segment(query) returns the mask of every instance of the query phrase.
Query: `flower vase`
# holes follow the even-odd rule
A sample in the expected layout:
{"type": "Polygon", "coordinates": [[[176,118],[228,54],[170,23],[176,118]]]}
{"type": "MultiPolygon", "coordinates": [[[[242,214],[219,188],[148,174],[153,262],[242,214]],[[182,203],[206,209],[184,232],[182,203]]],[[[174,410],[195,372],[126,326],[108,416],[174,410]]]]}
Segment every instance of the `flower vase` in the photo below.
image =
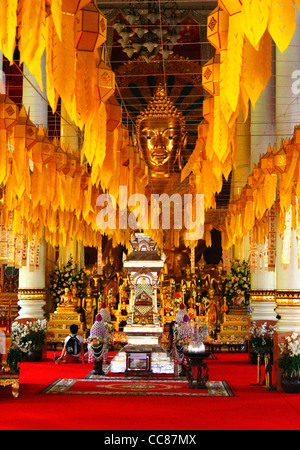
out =
{"type": "Polygon", "coordinates": [[[28,361],[31,362],[40,362],[42,359],[42,351],[41,349],[39,350],[34,350],[28,351],[27,356],[28,361]]]}
{"type": "Polygon", "coordinates": [[[285,393],[298,393],[300,389],[300,380],[299,378],[289,377],[282,375],[281,384],[282,388],[285,393]]]}
{"type": "Polygon", "coordinates": [[[187,351],[193,353],[200,353],[205,352],[205,346],[203,342],[199,343],[191,342],[188,346],[187,351]]]}

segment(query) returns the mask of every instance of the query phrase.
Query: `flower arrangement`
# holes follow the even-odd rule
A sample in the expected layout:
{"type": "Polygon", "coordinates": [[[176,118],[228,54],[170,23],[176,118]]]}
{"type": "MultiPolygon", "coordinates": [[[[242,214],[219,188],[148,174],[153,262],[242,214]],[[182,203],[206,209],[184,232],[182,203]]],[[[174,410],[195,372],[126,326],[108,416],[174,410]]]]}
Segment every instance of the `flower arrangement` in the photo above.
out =
{"type": "Polygon", "coordinates": [[[105,322],[105,325],[107,333],[107,341],[108,345],[113,346],[114,342],[114,327],[112,323],[110,322],[105,322]]]}
{"type": "Polygon", "coordinates": [[[93,336],[87,339],[87,343],[93,347],[99,347],[99,346],[104,344],[107,343],[107,339],[106,337],[98,336],[93,336]]]}
{"type": "Polygon", "coordinates": [[[249,334],[250,338],[249,341],[250,347],[250,351],[259,354],[264,354],[273,353],[273,340],[274,332],[276,329],[276,325],[268,325],[266,321],[260,326],[254,321],[252,325],[249,329],[249,334]]]}
{"type": "Polygon", "coordinates": [[[28,321],[25,323],[20,323],[16,320],[12,325],[11,342],[17,347],[24,353],[26,353],[29,351],[41,350],[46,337],[47,321],[45,319],[32,322],[28,321]]]}
{"type": "Polygon", "coordinates": [[[180,306],[179,305],[182,301],[182,295],[180,291],[179,291],[173,294],[173,302],[176,307],[180,306]]]}
{"type": "Polygon", "coordinates": [[[108,338],[103,336],[90,336],[87,340],[89,357],[89,361],[93,360],[94,361],[98,361],[103,360],[105,356],[108,349],[108,338]]]}
{"type": "Polygon", "coordinates": [[[230,271],[227,276],[225,283],[225,289],[224,294],[226,298],[228,305],[241,304],[248,305],[250,300],[251,279],[250,264],[248,261],[235,259],[236,260],[231,261],[231,267],[230,271]]]}
{"type": "Polygon", "coordinates": [[[83,268],[78,272],[73,262],[72,256],[71,255],[67,263],[61,267],[57,266],[55,268],[50,274],[49,277],[50,278],[49,287],[50,294],[56,303],[60,302],[61,295],[63,295],[65,291],[65,288],[69,288],[71,292],[74,285],[75,285],[77,289],[77,293],[80,298],[83,298],[86,294],[85,290],[86,274],[83,268]]]}
{"type": "Polygon", "coordinates": [[[283,343],[278,344],[282,357],[279,361],[279,366],[283,371],[283,375],[289,378],[300,378],[300,335],[295,332],[290,336],[286,336],[283,343]]]}
{"type": "Polygon", "coordinates": [[[183,324],[175,324],[174,329],[174,340],[175,346],[180,348],[187,349],[191,343],[195,347],[200,347],[200,345],[204,343],[205,340],[208,335],[208,328],[206,324],[200,321],[196,323],[186,322],[181,323],[183,324]]]}
{"type": "Polygon", "coordinates": [[[17,372],[19,364],[23,359],[23,355],[31,351],[36,351],[41,350],[46,338],[47,321],[44,319],[42,320],[38,320],[34,322],[27,321],[26,323],[21,323],[16,321],[12,324],[11,341],[11,345],[8,353],[7,360],[7,364],[13,371],[17,372]]]}

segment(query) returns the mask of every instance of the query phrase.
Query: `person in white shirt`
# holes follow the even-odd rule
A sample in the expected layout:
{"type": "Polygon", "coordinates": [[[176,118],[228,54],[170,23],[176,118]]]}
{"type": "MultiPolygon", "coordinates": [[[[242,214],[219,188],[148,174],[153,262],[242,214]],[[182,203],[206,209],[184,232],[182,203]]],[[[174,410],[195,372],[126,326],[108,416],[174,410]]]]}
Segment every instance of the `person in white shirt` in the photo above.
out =
{"type": "Polygon", "coordinates": [[[64,346],[60,357],[55,360],[56,363],[62,363],[60,362],[69,363],[78,363],[81,355],[82,363],[85,364],[84,351],[84,346],[83,348],[84,339],[82,336],[77,334],[78,330],[78,326],[74,323],[70,328],[71,335],[67,336],[64,342],[64,346]]]}

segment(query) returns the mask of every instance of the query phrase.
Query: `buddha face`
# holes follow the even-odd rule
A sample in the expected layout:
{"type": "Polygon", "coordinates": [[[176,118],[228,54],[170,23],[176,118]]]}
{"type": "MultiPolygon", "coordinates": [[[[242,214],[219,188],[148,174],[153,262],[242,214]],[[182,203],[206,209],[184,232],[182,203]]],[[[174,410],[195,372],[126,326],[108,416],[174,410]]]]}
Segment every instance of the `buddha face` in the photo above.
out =
{"type": "Polygon", "coordinates": [[[151,177],[160,176],[167,177],[174,167],[176,159],[179,163],[181,148],[182,150],[185,136],[182,132],[180,120],[176,117],[166,117],[154,118],[149,117],[141,120],[139,128],[139,143],[143,157],[151,172],[151,177]]]}

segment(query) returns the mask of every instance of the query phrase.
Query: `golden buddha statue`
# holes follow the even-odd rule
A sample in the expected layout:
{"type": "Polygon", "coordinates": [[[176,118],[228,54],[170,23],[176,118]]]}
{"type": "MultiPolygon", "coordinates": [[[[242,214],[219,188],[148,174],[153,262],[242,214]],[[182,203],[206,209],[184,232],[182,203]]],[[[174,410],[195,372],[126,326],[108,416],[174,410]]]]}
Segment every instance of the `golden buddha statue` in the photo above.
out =
{"type": "Polygon", "coordinates": [[[196,281],[196,276],[194,275],[192,275],[190,266],[188,265],[183,269],[185,274],[184,276],[184,280],[188,289],[191,289],[195,287],[196,281]]]}
{"type": "Polygon", "coordinates": [[[142,156],[148,167],[150,176],[153,180],[158,179],[168,179],[172,172],[181,171],[183,153],[185,149],[187,140],[187,134],[185,128],[185,121],[181,113],[177,109],[167,96],[164,87],[160,85],[156,91],[153,99],[149,103],[144,111],[138,116],[136,124],[137,137],[142,156]]]}
{"type": "Polygon", "coordinates": [[[82,307],[84,311],[85,315],[85,321],[86,329],[90,330],[94,322],[94,314],[97,307],[97,299],[92,294],[92,289],[90,285],[88,285],[86,291],[87,291],[87,295],[83,298],[82,303],[82,307]]]}
{"type": "Polygon", "coordinates": [[[63,314],[70,313],[74,313],[75,311],[75,309],[73,301],[73,296],[71,293],[69,288],[67,286],[65,289],[65,293],[60,297],[60,301],[57,306],[55,313],[65,313],[63,314]]]}
{"type": "Polygon", "coordinates": [[[81,309],[81,300],[79,296],[78,298],[78,291],[76,285],[73,285],[72,289],[72,293],[73,299],[72,299],[75,310],[78,311],[81,309]]]}
{"type": "Polygon", "coordinates": [[[223,304],[221,308],[221,310],[224,317],[227,314],[228,310],[229,309],[227,303],[226,304],[226,299],[225,296],[223,300],[223,304]]]}

